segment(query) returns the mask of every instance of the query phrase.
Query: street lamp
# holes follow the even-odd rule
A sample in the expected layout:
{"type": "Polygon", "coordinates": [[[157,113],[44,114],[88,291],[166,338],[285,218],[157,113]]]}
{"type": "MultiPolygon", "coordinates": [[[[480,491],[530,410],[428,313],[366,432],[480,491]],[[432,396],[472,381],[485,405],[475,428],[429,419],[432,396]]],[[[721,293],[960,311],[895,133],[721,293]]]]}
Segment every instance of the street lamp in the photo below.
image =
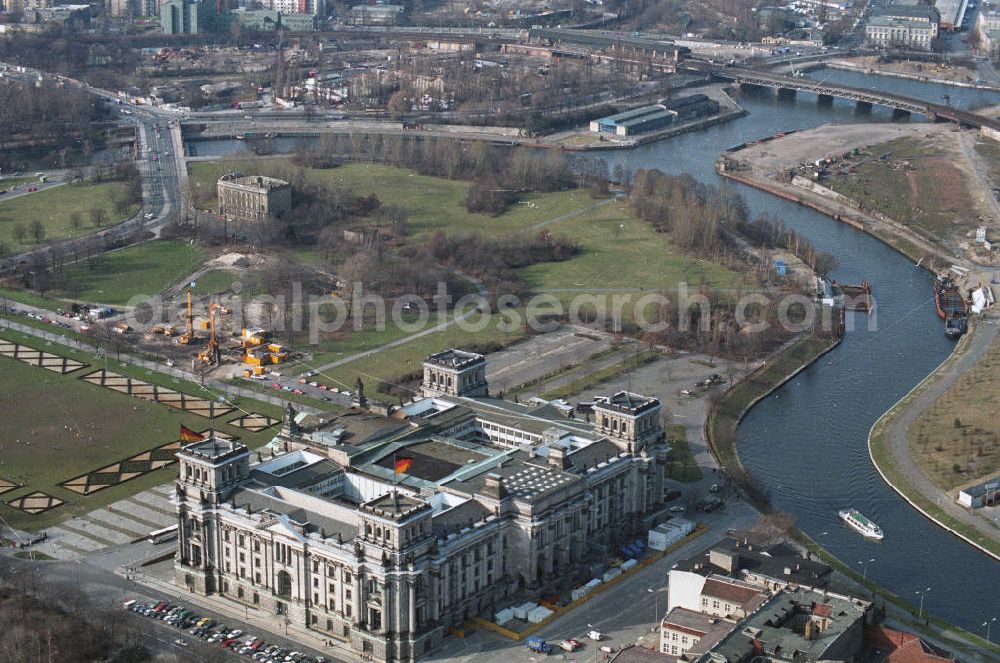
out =
{"type": "Polygon", "coordinates": [[[993,622],[997,621],[997,617],[993,617],[993,618],[984,622],[983,624],[986,628],[986,637],[988,642],[991,642],[990,634],[991,626],[993,622]]]}
{"type": "Polygon", "coordinates": [[[929,587],[923,590],[917,590],[915,593],[920,595],[920,603],[918,613],[918,619],[922,618],[922,609],[924,598],[924,594],[932,589],[929,587]]]}
{"type": "Polygon", "coordinates": [[[866,561],[864,560],[859,560],[858,563],[859,565],[863,565],[863,579],[866,581],[868,564],[877,561],[873,558],[866,561]]]}
{"type": "Polygon", "coordinates": [[[651,588],[647,588],[647,592],[653,594],[654,598],[654,616],[653,625],[650,632],[655,632],[657,629],[657,622],[659,621],[658,596],[655,589],[651,588]]]}

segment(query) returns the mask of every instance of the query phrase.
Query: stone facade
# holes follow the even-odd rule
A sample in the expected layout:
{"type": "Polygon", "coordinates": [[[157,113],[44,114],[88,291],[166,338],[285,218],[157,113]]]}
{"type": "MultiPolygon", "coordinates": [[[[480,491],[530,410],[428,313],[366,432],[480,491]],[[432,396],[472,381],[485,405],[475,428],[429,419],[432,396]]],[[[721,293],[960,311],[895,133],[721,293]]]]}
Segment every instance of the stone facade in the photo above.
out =
{"type": "Polygon", "coordinates": [[[239,173],[229,173],[221,177],[217,183],[218,212],[231,226],[227,231],[227,236],[262,241],[269,239],[276,231],[276,221],[290,211],[292,204],[291,187],[288,182],[274,178],[259,176],[244,176],[239,173]]]}
{"type": "MultiPolygon", "coordinates": [[[[412,402],[384,417],[360,407],[340,417],[296,415],[291,409],[272,447],[282,452],[250,462],[250,452],[237,442],[212,441],[190,444],[181,450],[176,502],[180,526],[175,581],[200,594],[216,594],[281,619],[301,624],[379,661],[415,661],[434,649],[453,626],[592,577],[591,565],[641,533],[657,518],[666,518],[667,452],[656,399],[617,393],[605,401],[609,424],[600,428],[566,416],[547,403],[522,405],[482,396],[437,395],[412,402]]],[[[445,354],[459,376],[471,376],[455,390],[486,392],[484,357],[451,350],[428,359],[424,366],[440,367],[445,354]]]]}

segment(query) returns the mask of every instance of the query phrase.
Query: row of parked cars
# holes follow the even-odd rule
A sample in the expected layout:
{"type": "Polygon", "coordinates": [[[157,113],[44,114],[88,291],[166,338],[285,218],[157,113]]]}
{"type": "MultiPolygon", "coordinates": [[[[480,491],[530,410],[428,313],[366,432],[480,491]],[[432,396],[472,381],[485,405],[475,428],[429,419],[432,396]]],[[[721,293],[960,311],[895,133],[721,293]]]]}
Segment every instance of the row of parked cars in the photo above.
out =
{"type": "MultiPolygon", "coordinates": [[[[313,656],[272,644],[268,644],[263,638],[245,634],[243,630],[220,624],[210,617],[200,615],[181,605],[160,601],[142,602],[132,599],[123,603],[124,609],[153,619],[160,620],[208,643],[212,643],[261,663],[325,663],[326,659],[321,656],[313,656]]],[[[181,647],[186,647],[190,644],[185,638],[174,639],[174,644],[181,647]]]]}

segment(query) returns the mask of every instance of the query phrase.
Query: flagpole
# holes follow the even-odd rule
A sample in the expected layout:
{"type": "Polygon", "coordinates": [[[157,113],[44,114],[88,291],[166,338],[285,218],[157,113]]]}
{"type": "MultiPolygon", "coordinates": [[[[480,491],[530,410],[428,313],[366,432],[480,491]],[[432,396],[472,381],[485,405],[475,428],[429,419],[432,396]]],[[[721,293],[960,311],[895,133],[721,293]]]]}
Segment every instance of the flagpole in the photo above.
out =
{"type": "Polygon", "coordinates": [[[213,450],[217,455],[217,443],[215,434],[214,419],[214,400],[209,401],[210,405],[210,432],[213,443],[213,450]]]}

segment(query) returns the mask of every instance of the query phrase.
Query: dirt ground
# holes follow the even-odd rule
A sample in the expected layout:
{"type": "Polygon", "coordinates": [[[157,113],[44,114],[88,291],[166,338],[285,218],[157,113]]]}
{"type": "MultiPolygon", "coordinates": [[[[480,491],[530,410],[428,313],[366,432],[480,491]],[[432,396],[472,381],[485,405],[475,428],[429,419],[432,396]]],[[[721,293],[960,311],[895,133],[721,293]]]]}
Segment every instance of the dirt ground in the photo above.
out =
{"type": "Polygon", "coordinates": [[[933,63],[924,63],[912,61],[880,62],[880,58],[873,56],[849,58],[832,62],[849,66],[860,67],[869,70],[906,74],[944,80],[963,82],[974,82],[979,78],[976,71],[968,67],[933,63]]]}
{"type": "Polygon", "coordinates": [[[984,140],[975,133],[959,131],[951,124],[908,123],[898,124],[828,125],[792,134],[733,153],[732,157],[771,179],[782,180],[789,169],[805,166],[797,174],[811,174],[813,161],[830,157],[835,159],[819,183],[862,203],[865,209],[879,212],[902,224],[913,224],[928,239],[936,241],[951,251],[971,252],[970,237],[978,225],[986,225],[994,236],[1000,233],[1000,218],[989,185],[978,171],[989,160],[990,152],[969,150],[971,144],[984,140]],[[862,154],[843,161],[840,156],[856,149],[862,154]]]}

